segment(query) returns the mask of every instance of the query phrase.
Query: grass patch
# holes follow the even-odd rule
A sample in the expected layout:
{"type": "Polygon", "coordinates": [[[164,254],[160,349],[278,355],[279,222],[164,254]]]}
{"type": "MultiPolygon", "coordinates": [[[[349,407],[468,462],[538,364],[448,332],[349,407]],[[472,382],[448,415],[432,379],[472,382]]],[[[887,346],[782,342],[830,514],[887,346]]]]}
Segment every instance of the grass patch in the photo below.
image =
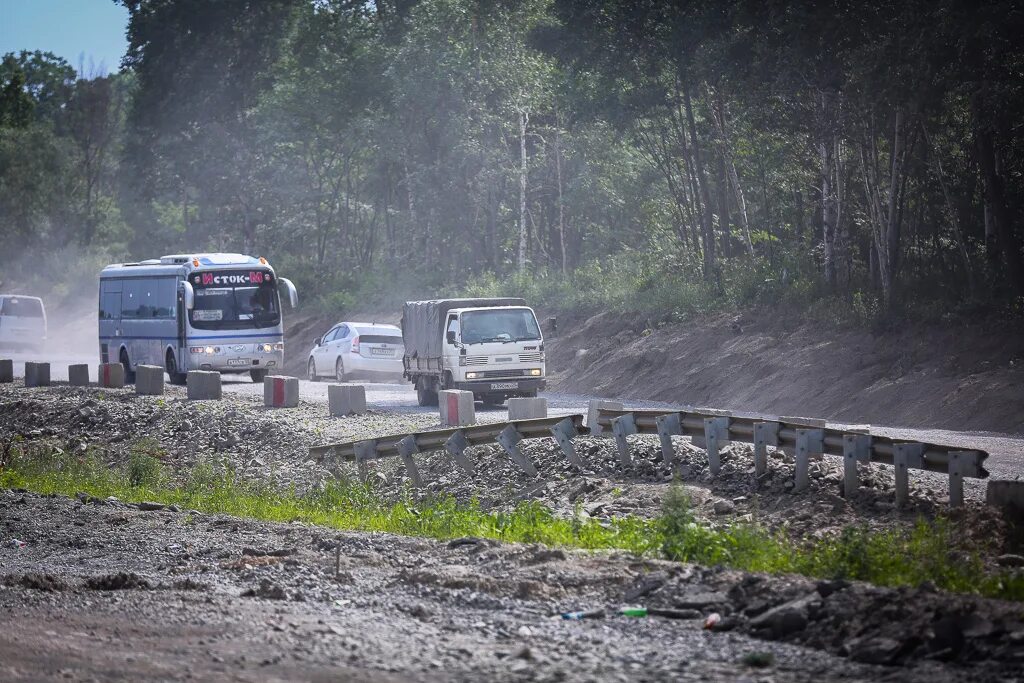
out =
{"type": "Polygon", "coordinates": [[[1024,574],[987,572],[979,557],[951,551],[958,546],[956,530],[948,520],[920,521],[911,529],[876,532],[863,528],[848,528],[834,538],[801,544],[751,523],[715,528],[700,524],[683,489],[675,487],[667,494],[661,516],[653,520],[627,516],[604,522],[585,517],[561,518],[536,501],[519,503],[511,512],[485,511],[475,501],[464,505],[447,496],[415,501],[410,495],[397,502],[386,501],[370,485],[351,480],[332,480],[320,489],[302,493],[240,478],[232,470],[211,464],[198,465],[186,477],[175,480],[162,464],[161,454],[153,443],[143,442],[135,447],[123,467],[106,467],[93,452],[76,457],[47,446],[19,444],[10,450],[0,468],[0,486],[71,496],[79,492],[102,498],[113,496],[125,502],[154,501],[197,510],[275,522],[297,521],[344,530],[375,531],[442,539],[470,536],[595,550],[612,549],[706,565],[721,565],[754,572],[802,574],[811,577],[861,580],[887,586],[918,585],[929,580],[941,589],[1024,601],[1024,574]]]}

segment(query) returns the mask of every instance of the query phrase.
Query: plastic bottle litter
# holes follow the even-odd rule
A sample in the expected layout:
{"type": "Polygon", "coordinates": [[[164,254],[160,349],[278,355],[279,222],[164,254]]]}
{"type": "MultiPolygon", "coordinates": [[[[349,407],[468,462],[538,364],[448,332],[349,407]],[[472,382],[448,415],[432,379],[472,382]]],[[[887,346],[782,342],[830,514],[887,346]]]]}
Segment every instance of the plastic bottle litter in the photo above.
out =
{"type": "Polygon", "coordinates": [[[26,547],[27,543],[16,538],[12,538],[9,542],[10,547],[18,549],[26,547]]]}
{"type": "Polygon", "coordinates": [[[648,616],[648,611],[646,607],[622,607],[620,610],[620,614],[627,617],[640,618],[648,616]]]}
{"type": "Polygon", "coordinates": [[[708,630],[712,629],[720,622],[722,618],[720,614],[716,612],[713,612],[706,617],[703,628],[708,630]]]}
{"type": "Polygon", "coordinates": [[[598,609],[594,610],[577,611],[562,613],[562,619],[567,620],[577,620],[603,618],[605,617],[605,611],[602,609],[598,609]]]}

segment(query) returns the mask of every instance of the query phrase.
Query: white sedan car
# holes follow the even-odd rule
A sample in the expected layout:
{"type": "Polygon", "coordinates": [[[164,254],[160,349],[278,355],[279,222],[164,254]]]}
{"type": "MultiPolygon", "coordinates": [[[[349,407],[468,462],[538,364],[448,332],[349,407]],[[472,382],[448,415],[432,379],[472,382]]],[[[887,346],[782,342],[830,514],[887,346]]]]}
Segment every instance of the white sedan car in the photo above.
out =
{"type": "Polygon", "coordinates": [[[324,377],[332,377],[339,381],[346,381],[354,376],[368,376],[401,375],[403,371],[404,344],[401,330],[397,326],[384,324],[353,322],[340,322],[315,342],[315,346],[310,352],[307,364],[308,377],[312,382],[324,377]]]}

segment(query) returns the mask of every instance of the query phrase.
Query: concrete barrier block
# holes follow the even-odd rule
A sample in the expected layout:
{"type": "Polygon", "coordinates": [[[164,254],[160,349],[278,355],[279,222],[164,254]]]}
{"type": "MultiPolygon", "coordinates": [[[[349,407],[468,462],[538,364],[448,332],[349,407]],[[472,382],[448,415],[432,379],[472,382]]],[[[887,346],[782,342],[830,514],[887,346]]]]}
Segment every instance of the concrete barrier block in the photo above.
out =
{"type": "Polygon", "coordinates": [[[13,360],[9,359],[0,359],[0,383],[9,383],[13,382],[13,360]]]}
{"type": "Polygon", "coordinates": [[[508,399],[508,416],[509,420],[516,420],[546,418],[548,407],[546,398],[539,397],[537,398],[512,398],[508,399]]]}
{"type": "Polygon", "coordinates": [[[621,402],[599,399],[594,399],[589,401],[586,425],[593,436],[602,433],[603,429],[598,423],[598,414],[601,409],[614,410],[623,410],[625,406],[621,402]]]}
{"type": "Polygon", "coordinates": [[[71,364],[68,368],[68,381],[71,386],[86,386],[90,385],[89,368],[88,364],[71,364]]]}
{"type": "Polygon", "coordinates": [[[1024,511],[1024,480],[990,480],[987,485],[986,494],[986,503],[995,507],[1015,508],[1019,511],[1024,511]]]}
{"type": "Polygon", "coordinates": [[[220,400],[222,397],[221,378],[220,372],[212,371],[193,370],[188,372],[186,380],[187,390],[187,398],[190,400],[220,400]]]}
{"type": "Polygon", "coordinates": [[[360,384],[333,384],[328,386],[329,412],[330,416],[345,416],[354,414],[358,415],[366,412],[365,386],[360,384]]]}
{"type": "Polygon", "coordinates": [[[123,388],[125,384],[124,366],[120,363],[107,363],[99,365],[97,381],[99,386],[105,388],[123,388]]]}
{"type": "Polygon", "coordinates": [[[164,367],[153,365],[138,365],[136,369],[136,381],[135,386],[137,395],[162,395],[164,392],[164,367]]]}
{"type": "Polygon", "coordinates": [[[299,402],[299,382],[298,378],[279,375],[274,375],[264,378],[264,404],[268,407],[279,407],[290,408],[297,407],[299,402]]]}
{"type": "Polygon", "coordinates": [[[44,387],[50,385],[50,364],[38,362],[26,362],[25,367],[25,387],[44,387]]]}
{"type": "Polygon", "coordinates": [[[472,392],[460,390],[441,390],[439,394],[440,421],[443,426],[463,426],[475,423],[474,397],[472,392]]]}

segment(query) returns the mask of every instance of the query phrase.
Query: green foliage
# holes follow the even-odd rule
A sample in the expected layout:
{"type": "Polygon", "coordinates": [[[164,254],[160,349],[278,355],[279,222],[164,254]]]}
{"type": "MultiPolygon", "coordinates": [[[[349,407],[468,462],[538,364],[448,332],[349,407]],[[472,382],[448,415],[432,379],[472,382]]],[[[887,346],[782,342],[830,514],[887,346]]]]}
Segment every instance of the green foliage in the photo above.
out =
{"type": "Polygon", "coordinates": [[[165,483],[167,477],[162,461],[164,454],[155,441],[150,439],[144,439],[133,445],[130,451],[126,473],[127,482],[131,487],[156,489],[165,483]]]}

